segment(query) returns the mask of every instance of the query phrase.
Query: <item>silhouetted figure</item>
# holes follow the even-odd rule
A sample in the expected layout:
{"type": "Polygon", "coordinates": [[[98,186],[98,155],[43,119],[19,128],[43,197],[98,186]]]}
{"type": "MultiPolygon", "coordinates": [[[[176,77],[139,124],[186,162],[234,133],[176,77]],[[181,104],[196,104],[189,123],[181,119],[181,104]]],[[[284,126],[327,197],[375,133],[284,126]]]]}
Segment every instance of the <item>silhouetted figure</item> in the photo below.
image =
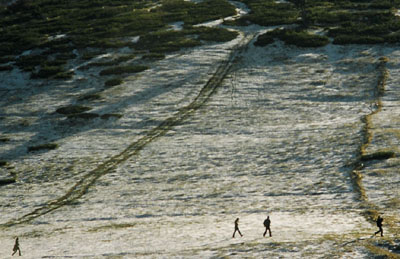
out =
{"type": "Polygon", "coordinates": [[[267,219],[264,220],[264,224],[265,228],[266,228],[264,233],[263,236],[264,238],[265,236],[269,230],[269,236],[272,237],[272,235],[270,227],[271,222],[269,217],[268,215],[267,219]]]}
{"type": "Polygon", "coordinates": [[[378,217],[376,221],[377,225],[379,229],[379,231],[375,232],[375,235],[379,233],[381,233],[381,236],[383,236],[383,231],[382,226],[383,218],[379,216],[378,217]]]}
{"type": "Polygon", "coordinates": [[[21,256],[21,251],[19,245],[19,238],[17,237],[15,241],[14,247],[13,248],[13,252],[12,256],[14,256],[14,255],[17,251],[19,252],[19,256],[21,256]]]}
{"type": "Polygon", "coordinates": [[[234,239],[236,231],[238,231],[238,232],[242,238],[242,236],[243,236],[240,231],[238,226],[239,220],[239,218],[237,218],[234,223],[235,223],[235,228],[233,234],[232,238],[233,237],[234,239]]]}

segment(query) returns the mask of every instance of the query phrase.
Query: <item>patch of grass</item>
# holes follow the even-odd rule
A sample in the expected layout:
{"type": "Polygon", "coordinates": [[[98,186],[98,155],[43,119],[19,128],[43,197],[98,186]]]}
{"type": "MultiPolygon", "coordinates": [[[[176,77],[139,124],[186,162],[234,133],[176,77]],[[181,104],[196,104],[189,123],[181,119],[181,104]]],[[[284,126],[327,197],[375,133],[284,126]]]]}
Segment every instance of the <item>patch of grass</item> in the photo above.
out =
{"type": "Polygon", "coordinates": [[[364,161],[379,160],[385,160],[396,157],[396,153],[392,151],[378,151],[380,152],[371,153],[373,154],[363,155],[361,156],[360,160],[366,162],[364,161]]]}
{"type": "Polygon", "coordinates": [[[101,76],[114,75],[127,74],[138,73],[146,70],[150,68],[148,66],[140,65],[128,65],[126,66],[120,66],[114,67],[107,69],[102,70],[100,73],[101,76]]]}
{"type": "Polygon", "coordinates": [[[89,101],[98,100],[102,98],[100,94],[96,93],[91,93],[83,95],[78,98],[78,101],[89,101]]]}
{"type": "Polygon", "coordinates": [[[127,55],[122,55],[116,58],[115,60],[119,62],[124,62],[129,61],[137,57],[136,56],[135,54],[125,54],[127,55]]]}
{"type": "Polygon", "coordinates": [[[400,199],[396,197],[392,198],[387,201],[386,200],[386,204],[388,207],[395,208],[400,208],[400,199]]]}
{"type": "Polygon", "coordinates": [[[369,222],[374,223],[375,223],[377,218],[380,214],[379,213],[376,209],[371,208],[367,208],[366,210],[362,212],[362,214],[369,222]]]}
{"type": "Polygon", "coordinates": [[[10,138],[6,137],[0,137],[0,143],[4,143],[10,141],[10,138]]]}
{"type": "Polygon", "coordinates": [[[32,73],[31,76],[32,79],[37,79],[52,78],[65,72],[63,66],[42,66],[38,72],[36,72],[32,73]]]}
{"type": "Polygon", "coordinates": [[[90,52],[85,52],[81,55],[81,59],[86,61],[94,58],[102,54],[104,52],[100,51],[88,51],[90,52]]]}
{"type": "Polygon", "coordinates": [[[262,34],[258,36],[256,41],[254,43],[255,46],[257,46],[261,47],[266,46],[270,44],[274,43],[275,39],[275,38],[274,34],[268,32],[263,34],[262,34]]]}
{"type": "Polygon", "coordinates": [[[198,39],[206,41],[223,42],[225,42],[230,41],[234,39],[238,36],[238,32],[237,31],[233,31],[222,28],[199,27],[198,27],[197,32],[199,35],[198,39]]]}
{"type": "Polygon", "coordinates": [[[187,31],[160,31],[151,33],[141,36],[137,43],[132,44],[132,47],[138,50],[148,50],[154,53],[162,53],[173,52],[178,51],[183,48],[193,47],[201,45],[201,41],[191,38],[185,36],[192,33],[192,31],[188,33],[187,31]]]}
{"type": "Polygon", "coordinates": [[[120,78],[114,78],[107,80],[105,83],[105,87],[111,87],[122,84],[123,82],[124,81],[120,78]]]}
{"type": "Polygon", "coordinates": [[[91,108],[89,107],[78,105],[72,105],[63,107],[57,109],[56,112],[65,115],[67,115],[81,113],[91,110],[91,108]]]}
{"type": "Polygon", "coordinates": [[[398,258],[398,255],[394,253],[393,253],[388,250],[372,244],[373,243],[368,243],[364,246],[375,256],[371,256],[371,257],[376,258],[398,258]]]}
{"type": "Polygon", "coordinates": [[[58,73],[52,78],[56,79],[61,80],[67,80],[72,78],[74,74],[72,71],[65,71],[63,72],[58,73]]]}
{"type": "Polygon", "coordinates": [[[253,45],[260,46],[264,46],[272,43],[276,39],[283,40],[286,44],[293,45],[300,47],[321,47],[326,45],[329,43],[329,39],[325,36],[315,35],[317,34],[312,34],[306,31],[299,31],[288,29],[276,29],[259,36],[257,40],[253,45]]]}
{"type": "Polygon", "coordinates": [[[43,55],[23,55],[25,56],[20,56],[16,61],[15,65],[22,70],[26,72],[30,72],[34,70],[37,66],[39,66],[46,61],[47,61],[47,57],[43,55]]]}
{"type": "Polygon", "coordinates": [[[0,57],[0,64],[5,64],[10,62],[14,62],[15,61],[15,57],[13,56],[3,56],[5,57],[0,57]]]}
{"type": "Polygon", "coordinates": [[[252,24],[258,24],[263,26],[267,26],[297,23],[300,13],[300,12],[295,6],[295,5],[289,2],[287,3],[277,3],[276,1],[254,0],[245,0],[244,3],[252,10],[249,14],[244,16],[237,20],[229,23],[231,25],[235,25],[240,26],[252,24]]]}
{"type": "Polygon", "coordinates": [[[363,187],[362,180],[363,177],[360,171],[356,170],[352,170],[351,173],[351,178],[354,190],[358,193],[360,200],[361,200],[365,201],[367,198],[366,191],[365,193],[365,188],[363,187]]]}
{"type": "Polygon", "coordinates": [[[29,146],[28,148],[28,152],[31,152],[45,150],[53,150],[57,148],[59,146],[55,143],[45,143],[47,144],[43,144],[34,146],[29,146]]]}
{"type": "Polygon", "coordinates": [[[7,66],[0,66],[0,72],[3,71],[9,71],[13,70],[13,67],[9,65],[5,65],[7,66]]]}
{"type": "Polygon", "coordinates": [[[159,53],[147,53],[149,54],[144,54],[142,57],[142,59],[147,60],[161,60],[165,58],[165,54],[159,53]]]}
{"type": "Polygon", "coordinates": [[[0,179],[0,186],[5,185],[11,184],[16,182],[16,179],[12,178],[7,178],[3,179],[0,179]]]}

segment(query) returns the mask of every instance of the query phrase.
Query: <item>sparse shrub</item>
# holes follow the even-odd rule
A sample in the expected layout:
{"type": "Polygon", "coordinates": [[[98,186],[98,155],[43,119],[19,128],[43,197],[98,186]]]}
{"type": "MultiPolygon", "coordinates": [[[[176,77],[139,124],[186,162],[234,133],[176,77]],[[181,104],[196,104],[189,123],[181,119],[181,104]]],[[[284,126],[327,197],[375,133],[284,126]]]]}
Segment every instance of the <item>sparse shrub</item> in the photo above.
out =
{"type": "Polygon", "coordinates": [[[59,146],[55,143],[45,143],[47,144],[43,144],[35,146],[29,146],[28,148],[28,152],[31,152],[45,150],[52,150],[57,148],[59,146]]]}
{"type": "Polygon", "coordinates": [[[6,166],[7,164],[7,162],[3,160],[0,160],[0,167],[6,166]]]}
{"type": "Polygon", "coordinates": [[[100,74],[101,76],[112,75],[116,75],[130,73],[138,73],[146,70],[150,67],[147,66],[139,65],[129,65],[125,66],[120,66],[107,69],[101,71],[100,74]]]}
{"type": "Polygon", "coordinates": [[[78,105],[72,105],[63,107],[57,109],[56,112],[65,115],[67,115],[81,113],[91,110],[91,108],[89,107],[78,105]]]}

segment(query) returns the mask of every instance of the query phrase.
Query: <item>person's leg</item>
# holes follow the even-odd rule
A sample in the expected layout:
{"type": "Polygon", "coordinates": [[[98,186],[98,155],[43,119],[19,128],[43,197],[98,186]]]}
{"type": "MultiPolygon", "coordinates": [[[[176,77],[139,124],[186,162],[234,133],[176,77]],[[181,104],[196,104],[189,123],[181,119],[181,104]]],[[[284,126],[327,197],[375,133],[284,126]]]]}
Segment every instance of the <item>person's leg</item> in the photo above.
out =
{"type": "Polygon", "coordinates": [[[240,236],[243,236],[240,231],[238,228],[238,234],[239,232],[240,236]]]}
{"type": "Polygon", "coordinates": [[[267,229],[269,229],[269,233],[270,237],[272,237],[272,233],[270,228],[267,229]]]}
{"type": "Polygon", "coordinates": [[[263,232],[263,236],[264,238],[267,233],[268,229],[269,228],[266,228],[264,234],[263,232]]]}
{"type": "Polygon", "coordinates": [[[383,236],[383,231],[382,227],[378,228],[381,229],[378,231],[380,231],[382,238],[383,236]]]}

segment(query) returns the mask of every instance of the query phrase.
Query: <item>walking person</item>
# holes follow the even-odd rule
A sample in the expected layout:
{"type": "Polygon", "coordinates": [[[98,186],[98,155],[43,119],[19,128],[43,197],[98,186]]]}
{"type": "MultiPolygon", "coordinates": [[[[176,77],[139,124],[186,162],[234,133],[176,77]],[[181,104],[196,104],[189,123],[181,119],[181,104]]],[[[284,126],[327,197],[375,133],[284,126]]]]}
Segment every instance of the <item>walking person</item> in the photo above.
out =
{"type": "Polygon", "coordinates": [[[236,238],[235,237],[236,230],[240,235],[242,237],[243,236],[240,231],[238,226],[239,220],[239,218],[237,218],[234,223],[235,223],[235,227],[232,238],[236,238]]]}
{"type": "Polygon", "coordinates": [[[268,215],[266,220],[265,218],[263,225],[264,223],[265,228],[266,228],[264,233],[263,236],[264,238],[265,236],[269,230],[269,236],[272,237],[272,235],[270,227],[271,222],[269,217],[268,215]]]}
{"type": "Polygon", "coordinates": [[[378,217],[376,221],[377,227],[380,229],[373,235],[379,234],[377,233],[381,233],[382,238],[383,236],[383,231],[382,226],[383,218],[379,216],[378,217]]]}
{"type": "Polygon", "coordinates": [[[21,251],[19,245],[19,238],[17,237],[15,241],[14,247],[13,248],[13,252],[12,256],[14,256],[14,255],[17,251],[19,252],[19,256],[21,256],[21,251]]]}

